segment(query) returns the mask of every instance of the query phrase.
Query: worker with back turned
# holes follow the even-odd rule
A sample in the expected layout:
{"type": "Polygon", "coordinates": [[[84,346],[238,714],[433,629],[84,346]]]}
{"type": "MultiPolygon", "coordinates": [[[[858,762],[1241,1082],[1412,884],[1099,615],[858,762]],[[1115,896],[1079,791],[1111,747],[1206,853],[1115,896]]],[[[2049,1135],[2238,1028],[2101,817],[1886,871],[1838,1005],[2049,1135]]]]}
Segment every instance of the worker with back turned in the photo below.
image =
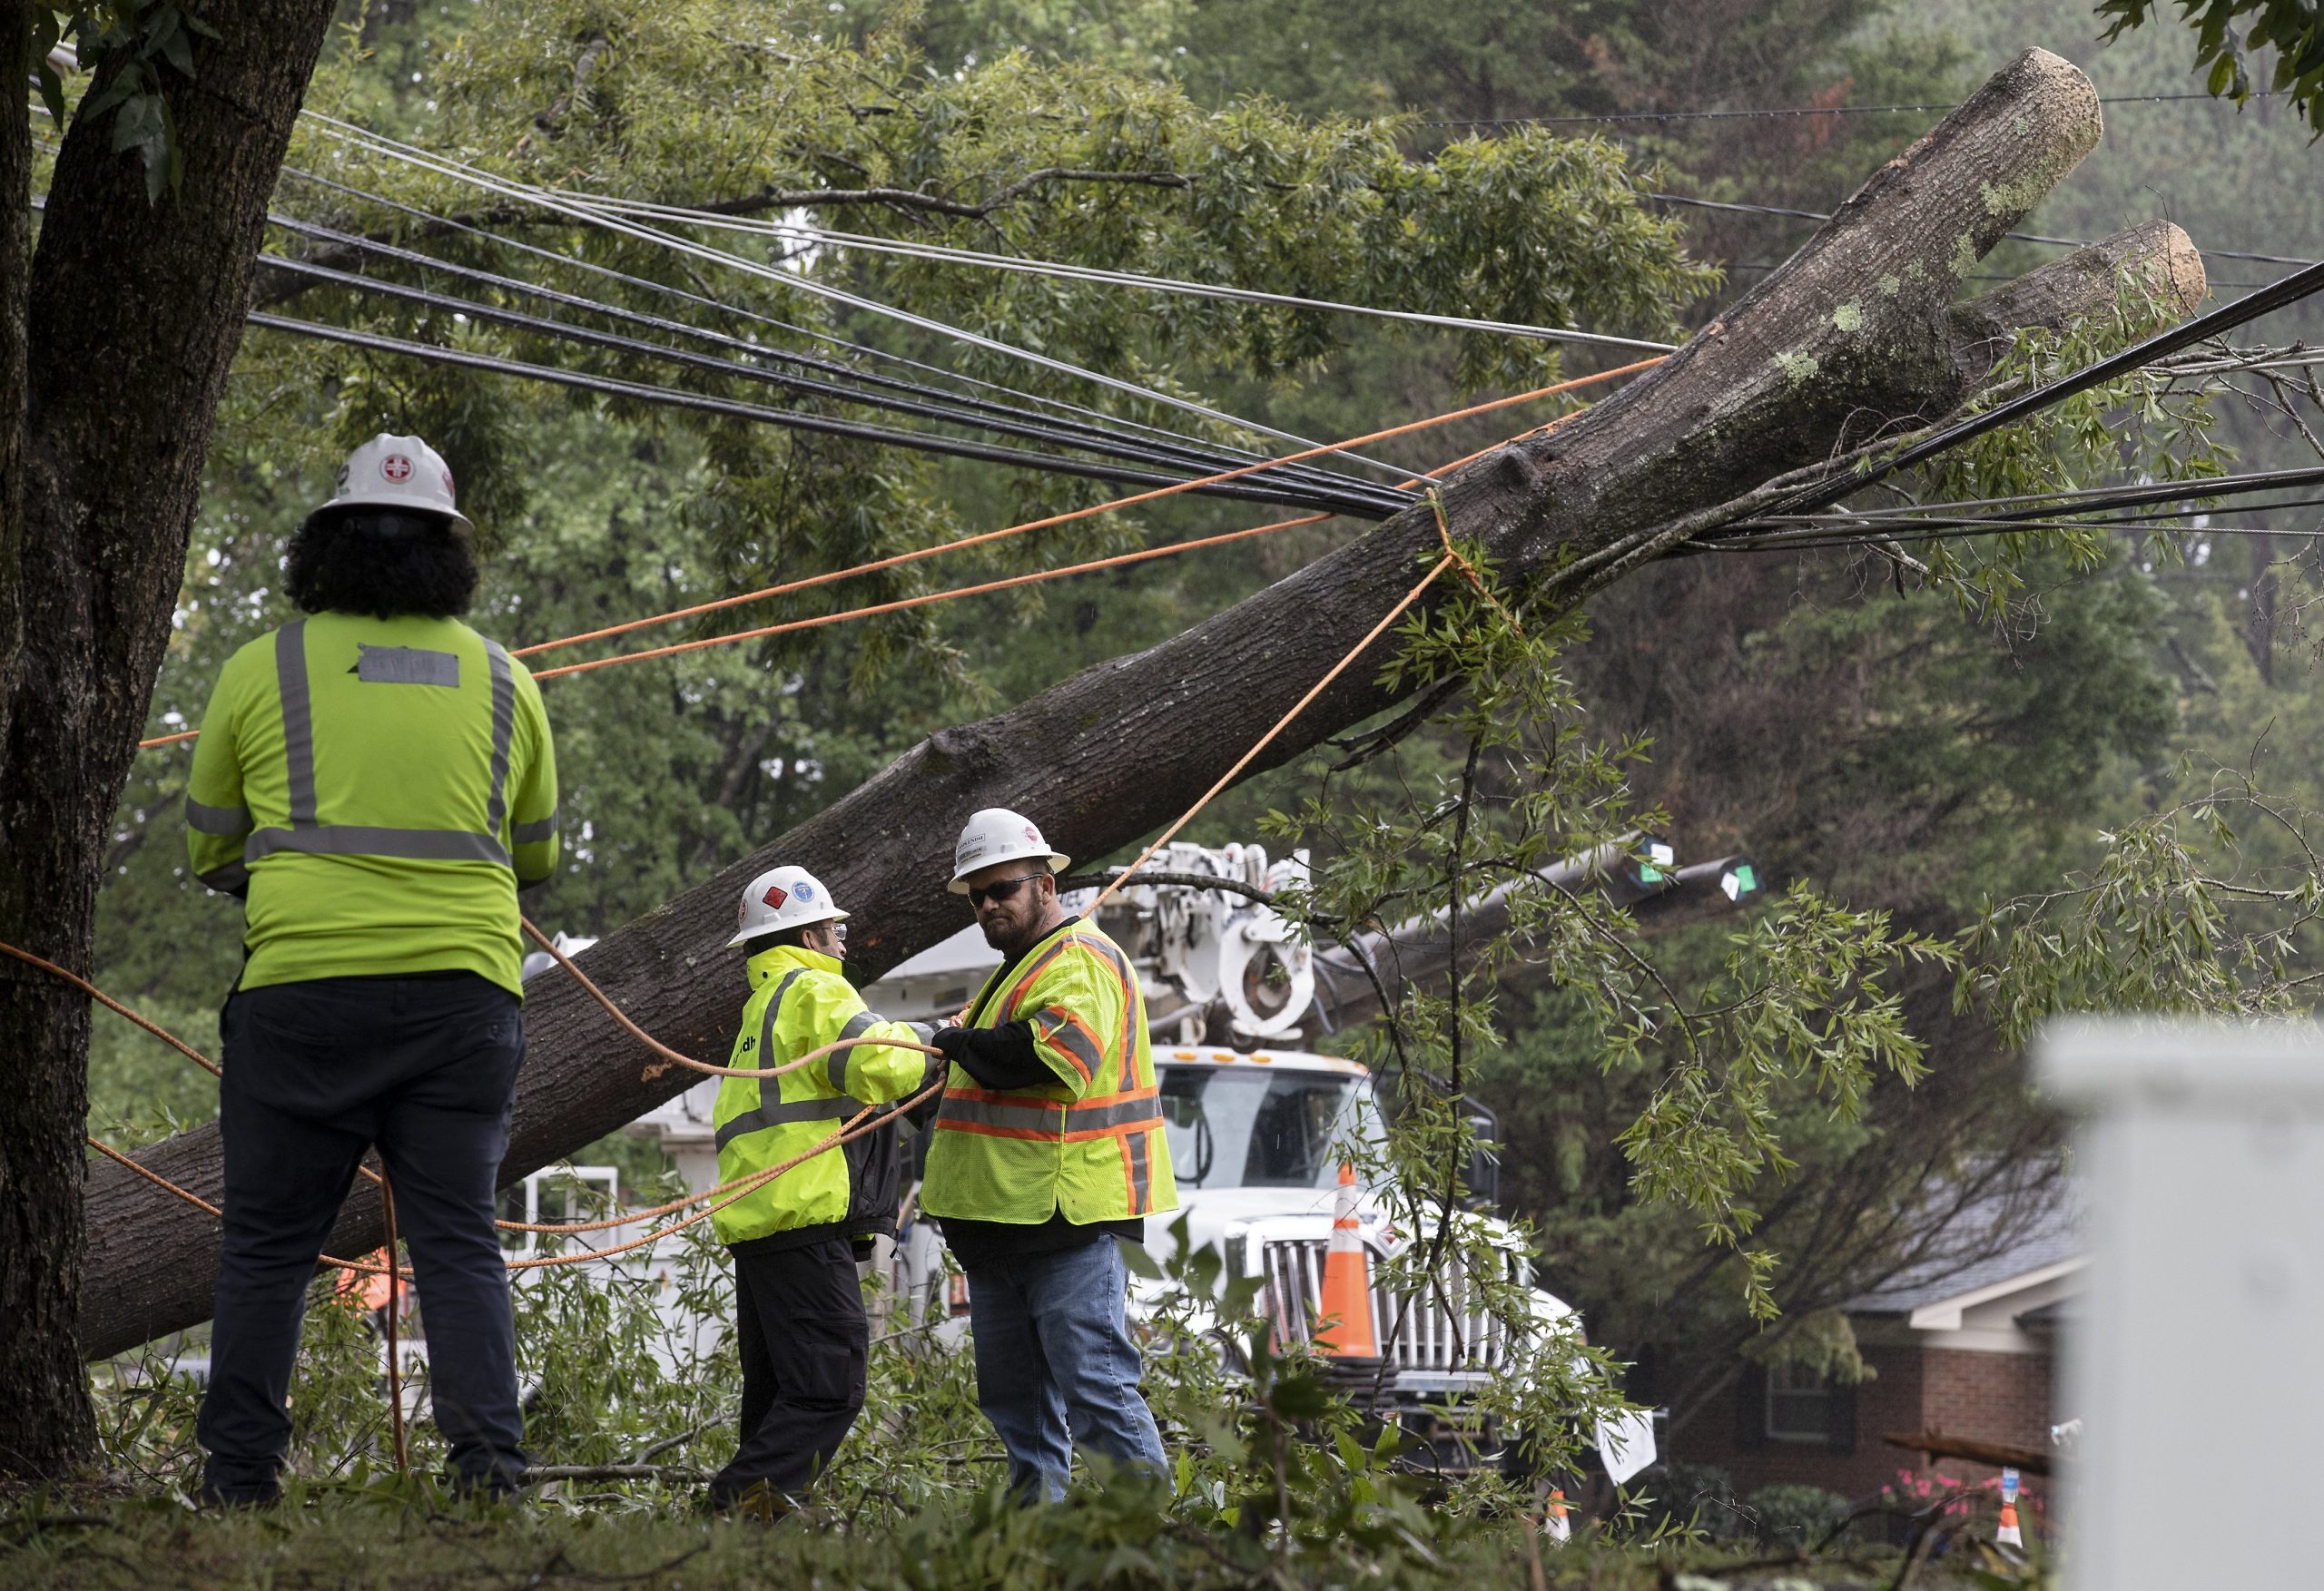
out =
{"type": "Polygon", "coordinates": [[[502,648],[460,622],[478,582],[468,525],[444,461],[419,437],[380,435],[351,454],[330,501],[309,516],[290,544],[285,590],[306,615],[242,647],[223,665],[200,730],[186,802],[192,869],[210,887],[246,899],[245,961],[222,1016],[224,1213],[209,1383],[196,1433],[209,1455],[202,1492],[206,1503],[271,1503],[292,1424],[286,1405],[306,1293],[320,1251],[367,1151],[378,1150],[426,1306],[431,1403],[456,1488],[501,1493],[518,1485],[525,1470],[508,1284],[494,1225],[494,1192],[523,1053],[517,889],[550,879],[556,866],[556,781],[549,728],[531,675],[502,648]]]}

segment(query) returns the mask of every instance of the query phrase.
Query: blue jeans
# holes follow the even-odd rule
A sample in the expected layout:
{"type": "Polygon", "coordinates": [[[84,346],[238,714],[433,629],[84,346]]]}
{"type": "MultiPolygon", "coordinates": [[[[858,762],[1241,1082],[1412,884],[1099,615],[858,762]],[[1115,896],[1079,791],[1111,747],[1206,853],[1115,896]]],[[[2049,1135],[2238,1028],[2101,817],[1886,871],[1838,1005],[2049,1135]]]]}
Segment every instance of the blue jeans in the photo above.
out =
{"type": "Polygon", "coordinates": [[[1142,1360],[1127,1330],[1127,1272],[1115,1237],[1103,1236],[1068,1250],[1003,1260],[969,1271],[970,1322],[975,1343],[980,1405],[1008,1449],[1009,1485],[1022,1495],[1053,1500],[1063,1497],[1075,1446],[1167,1476],[1168,1470],[1157,1424],[1139,1390],[1142,1360]]]}

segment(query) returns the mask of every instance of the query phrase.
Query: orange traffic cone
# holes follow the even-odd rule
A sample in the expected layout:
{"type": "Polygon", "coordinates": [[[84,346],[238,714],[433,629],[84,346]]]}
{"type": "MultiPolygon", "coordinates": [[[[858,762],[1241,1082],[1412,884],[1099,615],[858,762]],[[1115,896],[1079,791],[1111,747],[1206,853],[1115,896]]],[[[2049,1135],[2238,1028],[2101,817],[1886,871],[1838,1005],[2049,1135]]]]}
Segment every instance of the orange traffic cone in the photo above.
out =
{"type": "Polygon", "coordinates": [[[1545,1506],[1543,1516],[1544,1533],[1556,1542],[1561,1544],[1571,1541],[1571,1527],[1565,1495],[1561,1488],[1553,1488],[1545,1506]]]}
{"type": "Polygon", "coordinates": [[[1334,1219],[1323,1272],[1318,1325],[1311,1339],[1317,1351],[1343,1358],[1378,1358],[1379,1350],[1374,1326],[1367,1260],[1356,1212],[1357,1192],[1353,1165],[1344,1162],[1340,1169],[1334,1219]]]}
{"type": "Polygon", "coordinates": [[[2024,1545],[2019,1523],[2016,1503],[2020,1484],[2019,1471],[2013,1468],[2004,1468],[2001,1479],[2001,1507],[1996,1538],[1997,1545],[2020,1547],[2024,1545]]]}

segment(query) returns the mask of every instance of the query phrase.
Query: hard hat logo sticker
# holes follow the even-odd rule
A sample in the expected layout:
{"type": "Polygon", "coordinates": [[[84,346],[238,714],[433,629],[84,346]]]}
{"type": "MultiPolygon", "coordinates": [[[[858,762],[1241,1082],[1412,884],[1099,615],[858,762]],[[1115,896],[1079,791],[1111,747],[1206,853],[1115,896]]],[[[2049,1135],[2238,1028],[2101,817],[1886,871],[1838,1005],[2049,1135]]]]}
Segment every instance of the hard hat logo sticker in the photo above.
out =
{"type": "Polygon", "coordinates": [[[400,483],[409,478],[413,466],[411,461],[402,455],[390,454],[382,459],[380,468],[383,476],[390,482],[400,483]]]}
{"type": "Polygon", "coordinates": [[[1042,843],[1041,837],[1036,827],[1029,824],[1025,828],[1025,835],[1029,843],[1039,845],[1042,843]]]}
{"type": "Polygon", "coordinates": [[[789,898],[787,892],[779,886],[769,886],[763,896],[764,904],[772,908],[780,909],[789,898]]]}
{"type": "Polygon", "coordinates": [[[815,895],[812,884],[803,881],[794,886],[793,892],[800,900],[804,901],[812,900],[815,895]]]}

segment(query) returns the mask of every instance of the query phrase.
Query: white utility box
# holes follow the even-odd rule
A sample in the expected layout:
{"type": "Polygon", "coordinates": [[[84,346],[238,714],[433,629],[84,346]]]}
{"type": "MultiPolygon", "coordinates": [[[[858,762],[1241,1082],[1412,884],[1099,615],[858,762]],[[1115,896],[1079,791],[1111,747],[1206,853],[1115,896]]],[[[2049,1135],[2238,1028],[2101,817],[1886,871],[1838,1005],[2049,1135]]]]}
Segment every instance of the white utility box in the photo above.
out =
{"type": "Polygon", "coordinates": [[[2062,1105],[2083,1114],[2078,1171],[2087,1193],[2093,1260],[2078,1325],[2067,1339],[2065,1415],[2080,1419],[2081,1436],[2066,1470],[2066,1583],[2076,1591],[2167,1591],[2319,1583],[2307,1440],[2324,1425],[2324,1031],[2312,1023],[2238,1023],[2117,1018],[2053,1023],[2036,1046],[2036,1080],[2062,1105]]]}

